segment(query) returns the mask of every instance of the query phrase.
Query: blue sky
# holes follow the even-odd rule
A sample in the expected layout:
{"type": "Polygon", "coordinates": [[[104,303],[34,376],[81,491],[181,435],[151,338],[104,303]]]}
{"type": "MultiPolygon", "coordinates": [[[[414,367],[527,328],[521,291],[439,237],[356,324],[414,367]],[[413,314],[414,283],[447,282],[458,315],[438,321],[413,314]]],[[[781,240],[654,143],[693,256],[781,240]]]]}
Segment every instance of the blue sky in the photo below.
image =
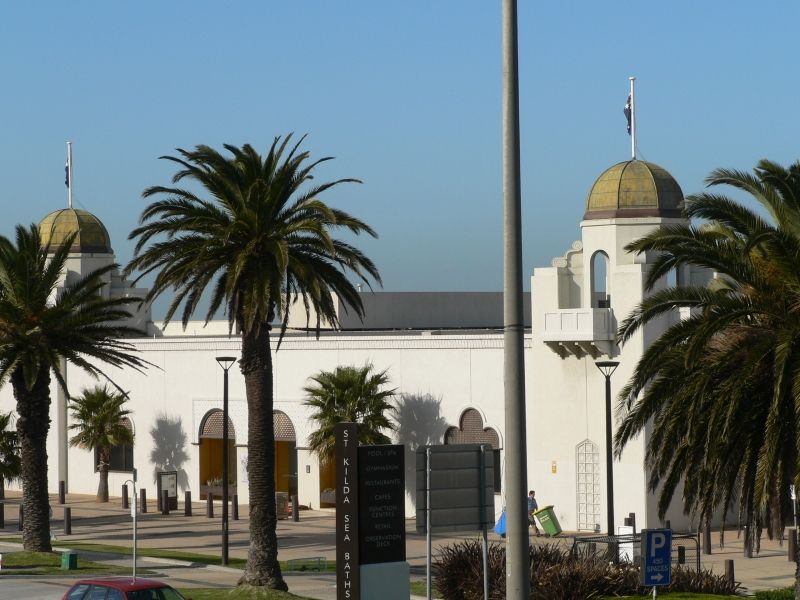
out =
{"type": "MultiPolygon", "coordinates": [[[[74,142],[75,206],[93,212],[107,225],[119,263],[128,262],[133,247],[126,239],[145,204],[140,195],[146,186],[167,183],[174,169],[156,157],[199,144],[248,143],[265,150],[275,135],[308,133],[306,147],[315,156],[336,156],[318,172],[319,179],[357,177],[365,184],[337,188],[327,200],[367,220],[381,237],[357,242],[380,266],[386,290],[500,290],[502,286],[502,207],[500,113],[500,2],[487,0],[365,1],[142,2],[3,3],[0,7],[0,65],[2,69],[0,169],[5,216],[0,233],[10,236],[16,223],[30,223],[67,204],[63,173],[66,140],[74,142]]],[[[577,238],[586,195],[595,178],[607,167],[630,156],[623,112],[630,74],[636,76],[639,157],[658,163],[672,172],[687,194],[701,190],[708,171],[721,166],[749,169],[763,156],[785,163],[798,159],[798,93],[796,32],[800,3],[727,1],[585,2],[519,2],[524,264],[526,279],[534,266],[547,264],[577,238]]]]}

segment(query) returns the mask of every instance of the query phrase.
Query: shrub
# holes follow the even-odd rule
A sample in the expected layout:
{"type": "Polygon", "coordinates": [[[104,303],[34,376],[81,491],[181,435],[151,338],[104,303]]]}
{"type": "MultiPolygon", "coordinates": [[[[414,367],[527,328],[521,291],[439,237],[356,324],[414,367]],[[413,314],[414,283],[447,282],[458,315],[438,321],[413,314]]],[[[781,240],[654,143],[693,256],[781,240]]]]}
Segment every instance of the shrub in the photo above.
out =
{"type": "MultiPolygon", "coordinates": [[[[530,546],[531,600],[572,600],[579,598],[588,600],[608,596],[648,595],[650,590],[639,586],[639,567],[629,563],[613,564],[600,554],[582,551],[574,553],[555,545],[530,546]]],[[[483,586],[482,548],[480,540],[465,540],[441,548],[433,566],[433,575],[437,587],[445,600],[483,600],[483,586]]],[[[673,571],[669,592],[687,592],[717,594],[741,594],[740,583],[731,584],[723,576],[707,571],[697,572],[676,567],[673,571]]],[[[489,597],[493,600],[502,600],[505,596],[505,547],[501,544],[489,544],[488,561],[489,597]]]]}
{"type": "Polygon", "coordinates": [[[794,588],[786,588],[782,589],[759,591],[755,593],[756,600],[794,600],[795,597],[794,588]]]}
{"type": "Polygon", "coordinates": [[[679,567],[674,567],[672,571],[671,584],[667,590],[671,592],[689,592],[722,595],[740,595],[742,592],[741,584],[738,582],[731,583],[724,575],[718,575],[706,570],[697,571],[679,567]]]}

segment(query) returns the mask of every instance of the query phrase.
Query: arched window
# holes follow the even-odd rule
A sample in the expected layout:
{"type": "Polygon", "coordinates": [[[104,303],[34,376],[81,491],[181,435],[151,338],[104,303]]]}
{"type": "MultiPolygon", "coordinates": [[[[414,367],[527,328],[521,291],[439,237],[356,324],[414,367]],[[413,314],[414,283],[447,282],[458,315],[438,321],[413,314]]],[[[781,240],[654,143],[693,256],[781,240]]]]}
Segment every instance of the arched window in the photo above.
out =
{"type": "Polygon", "coordinates": [[[612,305],[610,303],[609,266],[609,256],[603,251],[598,251],[592,256],[591,265],[591,308],[608,308],[612,305]]]}
{"type": "MultiPolygon", "coordinates": [[[[208,412],[203,421],[200,428],[200,438],[223,439],[223,410],[216,409],[208,412]]],[[[228,439],[236,439],[236,433],[232,420],[228,416],[228,439]]]]}
{"type": "MultiPolygon", "coordinates": [[[[111,448],[109,463],[109,471],[124,472],[131,472],[133,469],[133,444],[121,444],[111,448]]],[[[133,425],[129,418],[123,416],[122,424],[133,433],[133,425]]],[[[100,461],[99,449],[95,447],[95,472],[100,461]]]]}
{"type": "Polygon", "coordinates": [[[273,421],[274,437],[275,441],[295,442],[296,438],[295,429],[291,420],[284,412],[276,410],[273,413],[273,421]]]}
{"type": "Polygon", "coordinates": [[[464,411],[459,420],[459,427],[451,427],[446,430],[444,438],[444,444],[487,444],[492,448],[494,465],[494,492],[501,493],[502,470],[500,464],[500,443],[499,436],[493,428],[483,426],[483,419],[477,410],[471,408],[464,411]]]}

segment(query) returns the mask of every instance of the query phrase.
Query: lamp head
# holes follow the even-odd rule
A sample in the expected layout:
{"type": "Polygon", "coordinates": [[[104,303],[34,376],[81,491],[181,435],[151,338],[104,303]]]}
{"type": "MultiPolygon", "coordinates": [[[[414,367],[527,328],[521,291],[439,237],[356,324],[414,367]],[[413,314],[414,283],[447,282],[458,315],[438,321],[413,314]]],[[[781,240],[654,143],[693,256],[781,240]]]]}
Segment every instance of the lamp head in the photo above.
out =
{"type": "Polygon", "coordinates": [[[217,356],[216,360],[222,368],[227,372],[233,364],[237,361],[236,357],[224,356],[217,356]]]}
{"type": "Polygon", "coordinates": [[[616,369],[620,363],[617,361],[598,361],[594,363],[598,369],[602,372],[605,377],[610,377],[616,369]]]}

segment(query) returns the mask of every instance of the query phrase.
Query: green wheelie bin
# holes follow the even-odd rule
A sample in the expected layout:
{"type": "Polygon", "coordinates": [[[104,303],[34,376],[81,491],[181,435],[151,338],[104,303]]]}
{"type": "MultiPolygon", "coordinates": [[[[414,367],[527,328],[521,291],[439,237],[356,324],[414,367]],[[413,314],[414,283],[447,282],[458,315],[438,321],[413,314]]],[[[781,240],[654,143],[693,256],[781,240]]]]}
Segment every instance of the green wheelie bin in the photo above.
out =
{"type": "Polygon", "coordinates": [[[560,525],[553,509],[553,504],[542,508],[535,512],[534,515],[542,527],[546,535],[553,537],[559,535],[562,531],[560,525]]]}

